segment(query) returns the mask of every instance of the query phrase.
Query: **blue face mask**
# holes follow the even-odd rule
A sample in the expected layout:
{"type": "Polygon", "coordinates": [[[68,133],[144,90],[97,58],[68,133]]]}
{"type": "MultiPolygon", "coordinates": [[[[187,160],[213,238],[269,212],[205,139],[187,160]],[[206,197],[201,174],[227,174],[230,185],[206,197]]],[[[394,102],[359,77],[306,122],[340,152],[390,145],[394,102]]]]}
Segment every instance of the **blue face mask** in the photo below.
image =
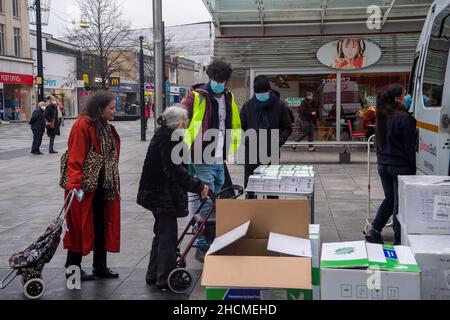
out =
{"type": "Polygon", "coordinates": [[[210,87],[211,85],[211,90],[216,94],[222,94],[225,90],[225,83],[219,83],[213,80],[211,80],[210,87]]]}
{"type": "Polygon", "coordinates": [[[410,108],[412,104],[412,99],[411,94],[410,96],[409,94],[404,97],[404,104],[407,111],[409,111],[410,108]]]}
{"type": "Polygon", "coordinates": [[[255,93],[255,96],[257,100],[261,102],[265,102],[269,100],[270,96],[270,92],[265,92],[267,93],[255,93]]]}

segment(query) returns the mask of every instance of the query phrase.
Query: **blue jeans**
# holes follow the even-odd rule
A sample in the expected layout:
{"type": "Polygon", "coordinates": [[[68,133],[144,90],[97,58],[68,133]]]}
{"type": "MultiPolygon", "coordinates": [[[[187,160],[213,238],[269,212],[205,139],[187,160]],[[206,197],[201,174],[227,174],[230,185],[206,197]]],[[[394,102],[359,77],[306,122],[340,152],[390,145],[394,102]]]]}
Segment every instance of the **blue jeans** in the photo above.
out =
{"type": "Polygon", "coordinates": [[[414,170],[409,167],[398,167],[383,165],[378,165],[378,171],[381,181],[385,197],[379,208],[375,218],[371,226],[380,233],[387,223],[392,214],[393,216],[394,242],[397,243],[401,243],[401,227],[397,218],[398,210],[398,175],[413,175],[415,174],[414,170]]]}
{"type": "MultiPolygon", "coordinates": [[[[225,175],[223,162],[219,164],[199,164],[195,166],[197,172],[197,176],[201,181],[207,185],[212,193],[216,194],[220,193],[225,180],[225,175]]],[[[196,243],[197,246],[202,247],[209,245],[208,240],[211,241],[214,239],[207,239],[202,235],[197,238],[196,243]]],[[[199,213],[203,216],[205,216],[212,205],[212,202],[209,198],[199,213]]],[[[193,207],[196,211],[200,204],[200,200],[198,200],[193,203],[193,207]]]]}

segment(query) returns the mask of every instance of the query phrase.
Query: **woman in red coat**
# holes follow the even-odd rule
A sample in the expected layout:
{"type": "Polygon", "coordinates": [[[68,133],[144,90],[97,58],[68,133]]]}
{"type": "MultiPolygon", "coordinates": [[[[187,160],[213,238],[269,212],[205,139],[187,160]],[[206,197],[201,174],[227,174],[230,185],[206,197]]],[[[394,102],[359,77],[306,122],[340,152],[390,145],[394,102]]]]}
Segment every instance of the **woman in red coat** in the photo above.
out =
{"type": "Polygon", "coordinates": [[[69,156],[68,161],[68,190],[76,189],[83,200],[73,202],[67,217],[67,230],[64,240],[64,248],[68,250],[66,268],[73,265],[81,267],[82,256],[86,256],[94,250],[93,269],[93,274],[81,273],[82,280],[93,280],[97,278],[116,278],[120,275],[107,268],[107,252],[120,252],[120,190],[119,167],[120,139],[115,129],[109,122],[114,118],[116,110],[115,98],[110,93],[99,91],[92,95],[88,100],[81,116],[74,122],[68,141],[69,156]],[[98,178],[98,187],[95,192],[84,194],[80,191],[83,174],[82,166],[92,143],[96,152],[104,156],[104,162],[98,178]]]}

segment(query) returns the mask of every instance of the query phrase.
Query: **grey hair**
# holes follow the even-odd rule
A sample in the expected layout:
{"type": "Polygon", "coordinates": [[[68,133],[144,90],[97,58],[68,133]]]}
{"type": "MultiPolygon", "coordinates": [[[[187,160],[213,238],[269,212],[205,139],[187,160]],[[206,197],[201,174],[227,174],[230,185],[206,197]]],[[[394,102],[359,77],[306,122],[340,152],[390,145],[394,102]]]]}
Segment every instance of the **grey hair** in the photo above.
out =
{"type": "Polygon", "coordinates": [[[172,106],[168,108],[163,112],[163,113],[157,120],[158,124],[162,125],[166,125],[168,127],[172,129],[177,129],[180,122],[180,121],[184,120],[188,120],[188,111],[178,106],[172,106]]]}

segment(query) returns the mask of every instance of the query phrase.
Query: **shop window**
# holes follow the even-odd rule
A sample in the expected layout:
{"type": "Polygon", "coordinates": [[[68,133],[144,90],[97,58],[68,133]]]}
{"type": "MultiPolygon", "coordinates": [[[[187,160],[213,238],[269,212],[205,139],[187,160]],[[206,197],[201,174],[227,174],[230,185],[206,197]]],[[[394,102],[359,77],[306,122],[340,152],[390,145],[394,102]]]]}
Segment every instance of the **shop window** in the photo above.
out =
{"type": "Polygon", "coordinates": [[[429,99],[424,99],[425,107],[440,107],[442,104],[442,99],[445,79],[450,45],[450,5],[437,17],[434,23],[431,34],[427,54],[423,79],[423,84],[422,88],[423,94],[429,99]]]}
{"type": "Polygon", "coordinates": [[[19,0],[12,0],[13,14],[14,17],[19,18],[20,16],[20,5],[19,0]]]}
{"type": "Polygon", "coordinates": [[[0,25],[0,55],[5,55],[5,25],[1,24],[0,25]]]}
{"type": "Polygon", "coordinates": [[[22,42],[20,29],[18,28],[14,28],[14,50],[16,58],[21,56],[21,42],[22,42]]]}

